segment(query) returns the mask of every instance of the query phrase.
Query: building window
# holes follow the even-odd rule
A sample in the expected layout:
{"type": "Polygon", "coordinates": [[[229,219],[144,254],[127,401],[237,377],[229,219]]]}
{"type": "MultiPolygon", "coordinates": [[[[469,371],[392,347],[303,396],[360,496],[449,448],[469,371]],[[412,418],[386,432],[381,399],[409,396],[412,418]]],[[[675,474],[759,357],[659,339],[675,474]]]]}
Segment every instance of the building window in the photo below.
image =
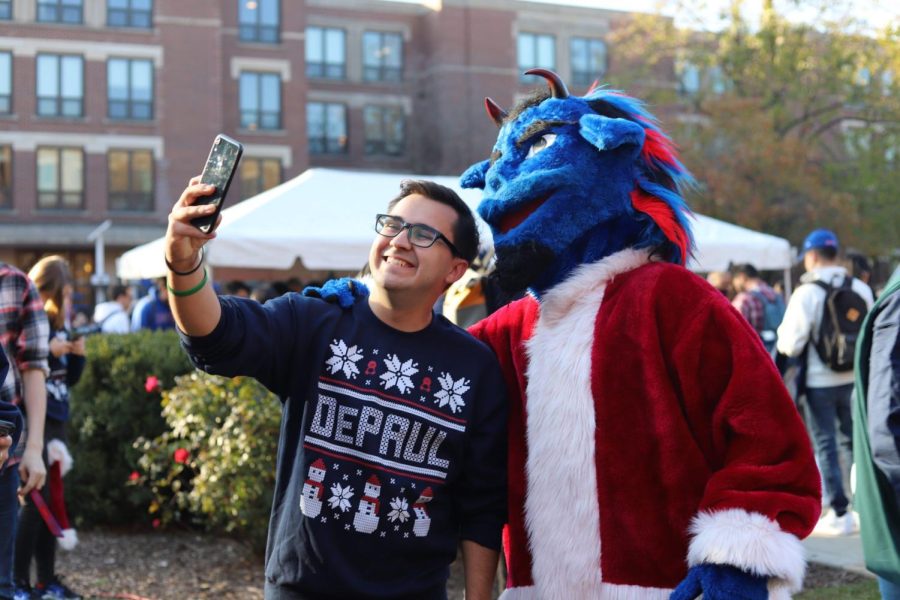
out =
{"type": "Polygon", "coordinates": [[[12,0],[0,0],[0,20],[12,20],[12,0]]]}
{"type": "Polygon", "coordinates": [[[521,75],[524,71],[535,68],[556,69],[555,48],[555,37],[550,35],[527,33],[519,33],[517,44],[518,66],[520,74],[520,81],[524,83],[534,83],[534,77],[521,75]]]}
{"type": "Polygon", "coordinates": [[[344,30],[336,28],[308,27],[306,31],[306,71],[307,77],[314,78],[337,79],[344,79],[346,66],[345,45],[346,34],[344,30]]]}
{"type": "Polygon", "coordinates": [[[111,27],[152,28],[152,22],[153,0],[107,0],[107,25],[111,27]]]}
{"type": "Polygon", "coordinates": [[[83,113],[83,58],[78,56],[47,54],[42,54],[37,57],[36,65],[37,73],[37,115],[44,116],[81,117],[83,113]]]}
{"type": "Polygon", "coordinates": [[[381,155],[398,156],[403,154],[405,141],[405,129],[404,114],[402,108],[389,107],[367,106],[364,110],[365,142],[365,153],[369,155],[381,155]]]}
{"type": "Polygon", "coordinates": [[[281,128],[281,82],[278,74],[253,72],[241,72],[239,81],[240,89],[240,126],[245,129],[276,130],[281,128]]]}
{"type": "Polygon", "coordinates": [[[575,85],[590,85],[595,81],[603,77],[605,73],[607,64],[607,50],[606,45],[602,40],[585,38],[573,38],[570,43],[572,80],[575,85]]]}
{"type": "Polygon", "coordinates": [[[39,147],[36,152],[37,170],[38,209],[81,209],[83,205],[84,181],[84,152],[79,148],[39,147]]]}
{"type": "Polygon", "coordinates": [[[12,111],[12,54],[9,52],[0,52],[0,114],[10,114],[12,111]]]}
{"type": "Polygon", "coordinates": [[[12,150],[11,146],[0,146],[0,209],[12,209],[12,150]]]}
{"type": "Polygon", "coordinates": [[[37,5],[37,21],[42,22],[48,22],[72,24],[82,24],[82,19],[83,5],[82,0],[38,0],[37,5]]]}
{"type": "Polygon", "coordinates": [[[375,32],[365,32],[363,38],[363,77],[365,81],[396,82],[402,80],[403,60],[403,43],[401,34],[397,33],[375,32]]]}
{"type": "Polygon", "coordinates": [[[344,104],[334,103],[325,103],[313,102],[307,104],[307,121],[308,143],[310,154],[342,154],[347,152],[347,138],[346,110],[344,104]]]}
{"type": "Polygon", "coordinates": [[[113,211],[138,211],[149,212],[153,210],[153,199],[154,165],[153,154],[151,150],[109,150],[108,155],[108,187],[109,209],[113,211]]]}
{"type": "Polygon", "coordinates": [[[108,60],[107,67],[108,118],[115,119],[152,120],[153,116],[154,78],[152,61],[145,59],[132,59],[117,58],[108,60]]]}
{"type": "Polygon", "coordinates": [[[241,182],[241,199],[247,199],[274,187],[280,184],[282,179],[282,168],[280,159],[270,158],[250,158],[244,157],[241,162],[240,178],[241,182]]]}
{"type": "Polygon", "coordinates": [[[239,8],[239,37],[241,41],[269,43],[278,43],[280,39],[280,0],[238,0],[239,8]]]}

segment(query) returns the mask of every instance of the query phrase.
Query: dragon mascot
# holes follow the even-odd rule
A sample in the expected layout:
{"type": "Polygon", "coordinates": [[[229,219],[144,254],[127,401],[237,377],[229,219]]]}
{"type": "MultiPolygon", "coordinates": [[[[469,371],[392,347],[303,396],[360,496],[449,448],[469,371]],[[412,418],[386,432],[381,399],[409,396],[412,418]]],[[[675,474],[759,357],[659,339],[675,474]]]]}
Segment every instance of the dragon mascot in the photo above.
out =
{"type": "Polygon", "coordinates": [[[672,143],[639,101],[618,92],[595,87],[583,97],[572,96],[555,72],[533,69],[549,86],[505,111],[489,98],[484,102],[500,133],[489,158],[470,167],[462,176],[462,186],[485,190],[478,211],[493,231],[499,282],[510,290],[527,288],[529,293],[469,329],[498,354],[510,393],[509,452],[509,521],[503,537],[509,578],[502,599],[688,599],[703,594],[707,600],[785,598],[801,587],[806,564],[800,540],[811,531],[821,511],[819,478],[805,428],[758,336],[721,294],[683,267],[693,247],[688,211],[680,190],[692,181],[672,143]]]}

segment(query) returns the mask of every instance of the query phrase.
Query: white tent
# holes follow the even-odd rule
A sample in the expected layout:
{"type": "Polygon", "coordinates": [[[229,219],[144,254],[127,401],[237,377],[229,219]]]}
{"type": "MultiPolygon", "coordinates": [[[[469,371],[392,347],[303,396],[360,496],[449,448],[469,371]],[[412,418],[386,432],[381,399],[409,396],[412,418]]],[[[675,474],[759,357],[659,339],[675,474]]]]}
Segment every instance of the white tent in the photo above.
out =
{"type": "Polygon", "coordinates": [[[792,264],[792,252],[789,242],[785,239],[755,231],[699,214],[695,214],[695,219],[692,224],[697,247],[694,257],[689,266],[694,271],[704,272],[728,270],[729,264],[751,263],[759,270],[781,270],[790,269],[792,264]]]}
{"type": "MultiPolygon", "coordinates": [[[[290,269],[298,258],[308,270],[356,271],[365,263],[373,236],[374,215],[384,210],[388,200],[397,194],[400,180],[407,178],[433,180],[455,190],[473,208],[480,202],[481,190],[461,190],[457,177],[394,174],[314,168],[283,184],[224,210],[217,237],[208,245],[207,260],[214,267],[276,269],[290,269]]],[[[726,269],[729,263],[749,262],[763,270],[791,268],[791,252],[788,241],[697,214],[693,224],[697,245],[697,254],[690,267],[701,272],[726,269]]],[[[162,238],[127,251],[117,262],[117,275],[123,279],[148,278],[165,275],[162,238]]],[[[483,239],[489,243],[490,237],[486,227],[482,227],[483,239]]]]}

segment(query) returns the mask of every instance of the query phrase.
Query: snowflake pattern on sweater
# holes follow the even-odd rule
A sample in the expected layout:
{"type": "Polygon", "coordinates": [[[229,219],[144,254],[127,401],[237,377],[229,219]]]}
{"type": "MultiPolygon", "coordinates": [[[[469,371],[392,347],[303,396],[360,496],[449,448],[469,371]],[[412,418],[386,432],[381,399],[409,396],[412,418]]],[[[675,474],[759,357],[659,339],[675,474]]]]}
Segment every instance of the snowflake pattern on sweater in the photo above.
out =
{"type": "MultiPolygon", "coordinates": [[[[352,512],[353,527],[343,529],[369,534],[408,536],[415,529],[417,538],[427,535],[429,519],[413,479],[440,484],[446,477],[450,462],[441,456],[441,445],[451,432],[465,433],[466,421],[447,417],[462,412],[472,381],[465,377],[456,378],[448,370],[441,370],[435,387],[429,373],[434,372],[434,365],[422,369],[417,361],[388,350],[373,348],[368,352],[359,344],[336,338],[329,345],[330,355],[325,361],[319,384],[320,392],[309,434],[305,437],[307,445],[326,452],[325,457],[346,459],[410,477],[391,477],[374,485],[368,472],[357,470],[355,475],[343,471],[344,463],[335,462],[324,485],[332,493],[326,503],[333,510],[332,520],[341,521],[342,514],[352,512]],[[414,389],[423,392],[419,401],[430,397],[433,404],[445,411],[410,405],[406,399],[414,389]],[[388,513],[380,515],[380,497],[382,484],[392,488],[388,513]],[[358,385],[359,363],[364,365],[367,378],[358,385]],[[377,453],[366,447],[377,438],[377,453]],[[420,507],[414,516],[410,508],[415,504],[420,507]],[[381,393],[393,391],[396,396],[381,393]],[[357,498],[356,489],[363,490],[357,498]]],[[[317,518],[320,512],[309,514],[304,510],[306,517],[317,518]]],[[[428,501],[434,499],[429,487],[428,501]]]]}

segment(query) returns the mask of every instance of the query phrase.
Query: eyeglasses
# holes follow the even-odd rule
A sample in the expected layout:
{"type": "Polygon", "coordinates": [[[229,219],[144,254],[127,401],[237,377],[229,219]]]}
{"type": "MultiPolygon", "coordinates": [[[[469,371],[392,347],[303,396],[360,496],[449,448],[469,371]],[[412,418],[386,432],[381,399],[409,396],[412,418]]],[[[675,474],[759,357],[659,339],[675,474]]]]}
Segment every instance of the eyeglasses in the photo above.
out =
{"type": "Polygon", "coordinates": [[[431,247],[439,238],[447,245],[455,257],[461,257],[460,253],[453,243],[439,231],[427,225],[407,223],[398,217],[384,214],[377,214],[375,225],[375,231],[382,236],[394,238],[407,229],[407,236],[410,243],[417,247],[426,248],[431,247]]]}

